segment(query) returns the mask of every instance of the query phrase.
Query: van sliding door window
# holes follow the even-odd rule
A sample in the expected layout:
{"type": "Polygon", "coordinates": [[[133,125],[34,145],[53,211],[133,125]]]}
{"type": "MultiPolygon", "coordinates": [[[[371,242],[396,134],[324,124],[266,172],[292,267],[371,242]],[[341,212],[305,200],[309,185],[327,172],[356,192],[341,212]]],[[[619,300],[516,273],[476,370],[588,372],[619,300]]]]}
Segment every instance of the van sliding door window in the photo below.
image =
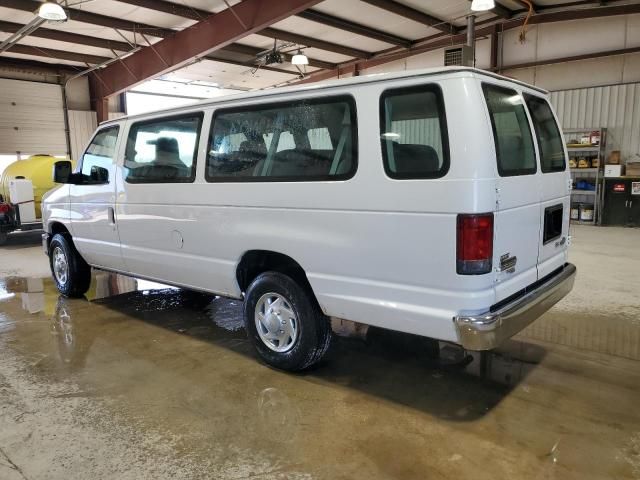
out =
{"type": "Polygon", "coordinates": [[[124,166],[125,178],[128,183],[185,183],[192,182],[195,178],[195,171],[198,143],[203,113],[192,113],[187,115],[161,118],[136,123],[130,128],[126,146],[124,166]]]}
{"type": "Polygon", "coordinates": [[[354,176],[357,165],[357,124],[355,103],[352,97],[341,96],[318,99],[296,100],[291,102],[217,110],[214,115],[207,158],[206,177],[208,181],[220,182],[344,180],[354,176]]]}
{"type": "Polygon", "coordinates": [[[498,171],[501,176],[513,176],[534,174],[537,170],[533,140],[522,97],[514,90],[487,84],[483,84],[483,89],[490,115],[497,158],[498,171]]]}
{"type": "Polygon", "coordinates": [[[380,104],[381,145],[385,170],[389,177],[399,179],[439,178],[445,175],[449,168],[449,153],[445,111],[441,89],[436,85],[424,85],[425,86],[387,90],[382,94],[380,104]]]}
{"type": "Polygon", "coordinates": [[[101,180],[95,176],[99,175],[99,167],[110,171],[110,167],[113,165],[115,156],[115,149],[119,130],[119,126],[115,126],[102,129],[96,134],[82,157],[81,172],[84,177],[90,180],[101,180]]]}
{"type": "Polygon", "coordinates": [[[531,116],[537,138],[540,155],[541,169],[543,173],[557,172],[566,170],[566,164],[563,139],[552,112],[551,108],[546,100],[532,95],[525,95],[525,100],[531,116]]]}

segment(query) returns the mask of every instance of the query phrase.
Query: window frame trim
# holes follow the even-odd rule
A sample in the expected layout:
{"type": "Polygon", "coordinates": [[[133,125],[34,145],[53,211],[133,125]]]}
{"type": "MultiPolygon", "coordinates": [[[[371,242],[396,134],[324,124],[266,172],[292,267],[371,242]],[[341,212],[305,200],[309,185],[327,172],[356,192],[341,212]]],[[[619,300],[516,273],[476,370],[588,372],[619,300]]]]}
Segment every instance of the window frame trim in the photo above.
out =
{"type": "Polygon", "coordinates": [[[450,148],[446,106],[444,100],[444,96],[441,84],[434,82],[415,85],[388,88],[382,91],[379,98],[379,123],[378,128],[379,144],[381,151],[381,156],[385,173],[388,177],[394,180],[406,180],[435,179],[442,178],[448,174],[450,169],[450,148]],[[383,133],[383,128],[386,124],[386,112],[385,103],[387,98],[398,93],[424,93],[425,91],[435,93],[438,111],[442,114],[438,116],[439,122],[442,147],[443,161],[441,168],[432,174],[414,175],[416,174],[401,174],[391,171],[388,160],[386,144],[387,140],[382,137],[383,133]]]}
{"type": "Polygon", "coordinates": [[[194,183],[196,179],[197,173],[198,156],[200,145],[200,140],[204,123],[205,112],[201,110],[190,111],[190,112],[150,118],[141,120],[131,123],[128,127],[125,142],[125,146],[133,129],[140,125],[146,125],[168,120],[176,120],[188,118],[198,118],[198,124],[194,146],[194,153],[190,177],[185,177],[181,180],[177,181],[129,181],[129,176],[124,174],[127,169],[125,165],[126,160],[126,148],[122,155],[123,161],[122,165],[124,181],[130,185],[159,184],[181,184],[194,183]]]}
{"type": "Polygon", "coordinates": [[[553,109],[550,103],[546,98],[525,92],[522,92],[523,99],[534,129],[538,150],[540,169],[543,174],[550,173],[557,173],[566,172],[568,163],[566,152],[564,148],[564,139],[562,131],[554,114],[553,109]],[[563,168],[560,170],[551,169],[545,170],[542,157],[542,146],[540,137],[534,116],[528,102],[528,98],[544,102],[548,107],[552,115],[553,122],[561,139],[563,159],[563,168]]]}
{"type": "Polygon", "coordinates": [[[287,183],[298,182],[328,182],[347,181],[352,179],[358,171],[359,165],[359,128],[356,99],[353,94],[344,93],[328,96],[316,96],[271,102],[225,107],[213,110],[208,135],[207,147],[205,155],[204,178],[207,183],[264,183],[283,182],[287,183]],[[311,105],[318,104],[328,104],[333,101],[336,103],[342,101],[348,104],[351,110],[350,115],[351,124],[355,127],[352,131],[352,167],[350,171],[341,175],[303,176],[252,176],[248,177],[232,176],[209,176],[209,156],[213,143],[213,131],[215,127],[215,123],[219,115],[224,114],[278,109],[284,105],[290,105],[304,102],[311,105]]]}
{"type": "MultiPolygon", "coordinates": [[[[107,125],[103,127],[96,129],[91,139],[86,146],[76,167],[76,173],[82,174],[82,169],[84,165],[84,158],[87,153],[89,148],[92,144],[96,137],[103,132],[108,130],[115,129],[117,133],[116,136],[116,142],[114,148],[114,152],[112,160],[114,167],[118,162],[118,150],[121,128],[121,124],[117,124],[113,125],[107,125]]],[[[109,180],[109,185],[111,182],[109,180]]]]}
{"type": "Polygon", "coordinates": [[[493,136],[493,140],[495,152],[497,170],[500,177],[510,177],[536,175],[538,172],[538,165],[539,161],[536,149],[537,139],[534,139],[534,131],[527,106],[522,92],[502,85],[482,81],[481,86],[483,93],[484,103],[488,114],[493,136]],[[502,167],[499,156],[499,150],[497,141],[498,137],[494,120],[489,105],[486,92],[486,88],[492,88],[508,92],[512,92],[516,95],[521,97],[523,103],[522,104],[528,127],[532,150],[534,163],[533,170],[529,169],[522,169],[512,170],[505,172],[502,167]]]}

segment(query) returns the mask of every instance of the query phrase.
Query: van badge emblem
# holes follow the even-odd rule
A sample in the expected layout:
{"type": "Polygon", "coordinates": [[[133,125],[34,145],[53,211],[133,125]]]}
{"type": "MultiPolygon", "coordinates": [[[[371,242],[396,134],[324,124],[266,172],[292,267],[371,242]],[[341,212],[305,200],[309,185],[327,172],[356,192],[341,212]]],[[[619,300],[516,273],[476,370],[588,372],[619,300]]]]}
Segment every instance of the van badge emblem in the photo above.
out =
{"type": "Polygon", "coordinates": [[[505,253],[500,258],[500,272],[506,271],[508,273],[515,273],[515,267],[517,263],[517,256],[510,256],[510,253],[505,253]]]}

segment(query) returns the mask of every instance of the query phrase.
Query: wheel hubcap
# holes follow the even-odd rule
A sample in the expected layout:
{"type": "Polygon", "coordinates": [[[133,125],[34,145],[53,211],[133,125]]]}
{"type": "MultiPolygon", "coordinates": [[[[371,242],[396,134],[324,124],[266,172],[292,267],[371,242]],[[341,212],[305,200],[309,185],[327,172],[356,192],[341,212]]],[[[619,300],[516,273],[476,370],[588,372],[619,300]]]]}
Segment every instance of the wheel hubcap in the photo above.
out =
{"type": "Polygon", "coordinates": [[[255,323],[257,331],[264,344],[272,350],[281,353],[285,352],[293,348],[298,336],[298,323],[297,318],[290,303],[281,295],[276,293],[266,293],[257,301],[255,312],[255,323]]]}
{"type": "Polygon", "coordinates": [[[66,284],[68,277],[68,262],[66,256],[64,252],[60,247],[56,247],[53,252],[53,260],[52,262],[54,275],[58,283],[62,285],[66,284]]]}

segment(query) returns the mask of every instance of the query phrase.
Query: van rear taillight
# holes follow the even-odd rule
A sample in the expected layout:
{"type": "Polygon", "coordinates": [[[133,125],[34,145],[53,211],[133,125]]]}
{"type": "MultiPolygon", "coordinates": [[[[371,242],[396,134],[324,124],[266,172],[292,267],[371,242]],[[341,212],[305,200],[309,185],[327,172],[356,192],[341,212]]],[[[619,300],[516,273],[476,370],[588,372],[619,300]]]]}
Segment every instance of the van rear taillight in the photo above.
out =
{"type": "Polygon", "coordinates": [[[492,269],[493,239],[493,229],[494,221],[492,212],[487,214],[459,214],[457,218],[457,273],[464,275],[475,275],[489,273],[492,269]]]}
{"type": "Polygon", "coordinates": [[[0,203],[0,213],[7,213],[11,210],[11,206],[8,204],[4,203],[0,203]]]}

